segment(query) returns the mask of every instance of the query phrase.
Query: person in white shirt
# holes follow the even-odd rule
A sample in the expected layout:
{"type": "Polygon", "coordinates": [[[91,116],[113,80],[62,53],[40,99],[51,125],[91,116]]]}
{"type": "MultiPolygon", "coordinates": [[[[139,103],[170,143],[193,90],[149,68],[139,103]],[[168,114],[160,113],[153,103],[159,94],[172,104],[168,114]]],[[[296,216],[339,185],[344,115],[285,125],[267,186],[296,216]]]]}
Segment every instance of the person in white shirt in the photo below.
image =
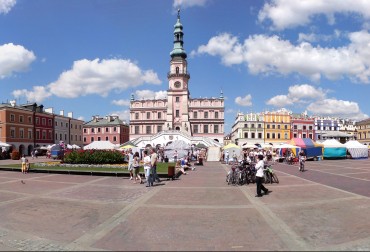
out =
{"type": "Polygon", "coordinates": [[[144,168],[146,180],[147,184],[146,187],[149,187],[153,185],[152,177],[151,172],[151,159],[149,155],[148,154],[148,150],[145,150],[144,153],[144,158],[143,160],[144,164],[144,168]]]}
{"type": "Polygon", "coordinates": [[[264,174],[264,164],[263,157],[262,155],[258,155],[257,158],[257,164],[255,165],[256,173],[256,177],[257,195],[256,193],[255,197],[262,197],[261,190],[263,190],[265,195],[267,195],[270,191],[266,188],[265,188],[263,184],[262,185],[264,174]]]}

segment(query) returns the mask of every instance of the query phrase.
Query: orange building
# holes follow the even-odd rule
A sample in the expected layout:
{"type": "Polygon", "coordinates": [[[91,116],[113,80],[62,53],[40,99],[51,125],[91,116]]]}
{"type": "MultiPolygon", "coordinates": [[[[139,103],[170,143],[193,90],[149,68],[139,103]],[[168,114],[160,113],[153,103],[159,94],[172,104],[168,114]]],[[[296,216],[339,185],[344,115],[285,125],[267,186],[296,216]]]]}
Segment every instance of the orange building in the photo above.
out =
{"type": "Polygon", "coordinates": [[[283,108],[277,111],[273,111],[271,112],[267,111],[262,113],[264,117],[264,135],[265,143],[282,143],[286,142],[290,140],[291,120],[291,112],[283,108]]]}

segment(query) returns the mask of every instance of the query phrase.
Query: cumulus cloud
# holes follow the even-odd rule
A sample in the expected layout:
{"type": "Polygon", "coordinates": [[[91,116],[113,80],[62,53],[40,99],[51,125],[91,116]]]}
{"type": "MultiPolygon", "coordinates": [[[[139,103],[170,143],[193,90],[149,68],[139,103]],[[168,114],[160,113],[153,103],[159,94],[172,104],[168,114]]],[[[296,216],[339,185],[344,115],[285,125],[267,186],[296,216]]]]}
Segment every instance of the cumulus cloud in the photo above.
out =
{"type": "Polygon", "coordinates": [[[184,9],[191,7],[198,6],[203,6],[209,1],[207,0],[174,0],[173,5],[174,8],[180,8],[180,7],[184,9]]]}
{"type": "Polygon", "coordinates": [[[348,37],[350,41],[349,45],[336,48],[325,48],[318,46],[314,46],[307,42],[303,42],[296,45],[287,40],[283,40],[277,36],[255,35],[251,36],[243,42],[239,42],[238,38],[226,33],[211,38],[207,44],[199,46],[197,50],[191,52],[191,56],[206,54],[220,57],[222,64],[229,66],[237,64],[246,64],[249,70],[253,74],[276,74],[287,75],[295,73],[308,77],[314,81],[319,81],[323,76],[330,80],[334,80],[346,77],[355,82],[369,83],[370,71],[370,34],[364,30],[357,32],[349,33],[348,37]]]}
{"type": "Polygon", "coordinates": [[[36,58],[33,52],[26,49],[20,45],[15,45],[12,43],[7,43],[9,44],[0,45],[0,80],[10,76],[16,72],[22,72],[28,70],[30,65],[36,58]]]}
{"type": "Polygon", "coordinates": [[[0,14],[6,14],[13,8],[16,3],[16,0],[0,0],[0,14]]]}
{"type": "Polygon", "coordinates": [[[308,42],[313,43],[323,41],[327,42],[332,40],[340,38],[342,34],[342,32],[336,29],[333,34],[330,35],[310,33],[309,34],[301,33],[298,34],[298,42],[308,42]]]}
{"type": "Polygon", "coordinates": [[[119,100],[114,100],[113,99],[112,104],[119,106],[129,106],[130,104],[130,100],[121,99],[119,100]]]}
{"type": "Polygon", "coordinates": [[[358,120],[362,120],[368,118],[369,116],[363,113],[360,109],[358,103],[350,101],[339,100],[335,99],[323,99],[325,100],[321,100],[311,103],[307,108],[307,110],[315,114],[330,116],[335,116],[354,119],[358,120]]]}
{"type": "Polygon", "coordinates": [[[278,95],[274,97],[273,97],[266,102],[266,104],[281,108],[286,106],[290,106],[299,103],[309,103],[316,100],[321,100],[325,98],[326,98],[326,94],[330,91],[319,88],[318,88],[308,84],[301,84],[299,85],[294,85],[289,87],[287,95],[278,95]]]}
{"type": "Polygon", "coordinates": [[[42,86],[34,86],[32,90],[33,91],[25,90],[27,89],[17,90],[13,91],[12,93],[15,98],[24,97],[28,100],[26,101],[35,102],[40,102],[51,96],[51,94],[47,89],[46,87],[42,86]]]}
{"type": "Polygon", "coordinates": [[[136,91],[135,92],[135,99],[165,99],[167,96],[167,91],[157,91],[157,92],[150,90],[138,90],[136,91]]]}
{"type": "Polygon", "coordinates": [[[316,15],[325,15],[329,24],[335,24],[335,19],[334,17],[336,13],[351,14],[355,13],[366,19],[370,18],[370,1],[349,1],[327,0],[305,0],[301,1],[293,0],[272,0],[272,1],[265,3],[258,16],[259,21],[262,22],[269,20],[272,24],[271,29],[281,30],[309,24],[316,15]]]}
{"type": "Polygon", "coordinates": [[[242,98],[243,97],[239,97],[241,96],[235,98],[235,103],[242,106],[252,106],[252,96],[249,94],[242,98]]]}
{"type": "MultiPolygon", "coordinates": [[[[64,98],[75,98],[88,95],[99,95],[105,98],[112,90],[119,92],[123,91],[129,88],[137,87],[145,83],[150,84],[160,84],[161,82],[158,78],[157,74],[151,70],[143,71],[134,63],[129,60],[121,59],[105,59],[101,60],[97,59],[92,60],[82,59],[74,62],[72,69],[63,72],[56,81],[51,83],[44,87],[43,95],[34,96],[36,102],[40,102],[51,95],[53,95],[64,98]]],[[[20,92],[14,91],[17,95],[21,94],[25,95],[33,92],[20,92]]]]}

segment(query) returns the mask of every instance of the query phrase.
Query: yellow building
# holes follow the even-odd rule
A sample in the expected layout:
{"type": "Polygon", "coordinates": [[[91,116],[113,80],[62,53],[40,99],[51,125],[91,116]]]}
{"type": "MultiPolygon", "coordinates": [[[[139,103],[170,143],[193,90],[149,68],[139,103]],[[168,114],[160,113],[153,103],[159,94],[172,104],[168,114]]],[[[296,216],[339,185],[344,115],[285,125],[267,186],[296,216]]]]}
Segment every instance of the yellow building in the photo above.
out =
{"type": "Polygon", "coordinates": [[[290,140],[291,120],[291,116],[292,112],[287,110],[283,108],[277,111],[268,112],[270,111],[263,112],[264,120],[264,139],[265,143],[284,143],[290,140]]]}
{"type": "Polygon", "coordinates": [[[370,118],[369,118],[367,119],[366,119],[356,123],[357,131],[357,139],[360,143],[368,145],[370,145],[370,118]]]}

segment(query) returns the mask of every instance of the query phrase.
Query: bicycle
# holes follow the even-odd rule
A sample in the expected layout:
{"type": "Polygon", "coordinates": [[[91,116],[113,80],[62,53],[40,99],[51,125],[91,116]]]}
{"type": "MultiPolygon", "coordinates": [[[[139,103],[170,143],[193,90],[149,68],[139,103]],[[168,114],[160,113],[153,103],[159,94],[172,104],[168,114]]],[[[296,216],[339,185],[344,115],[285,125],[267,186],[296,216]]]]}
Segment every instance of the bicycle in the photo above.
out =
{"type": "Polygon", "coordinates": [[[264,179],[265,183],[279,183],[278,177],[277,176],[275,172],[274,174],[274,172],[271,165],[266,165],[264,171],[264,179]]]}

